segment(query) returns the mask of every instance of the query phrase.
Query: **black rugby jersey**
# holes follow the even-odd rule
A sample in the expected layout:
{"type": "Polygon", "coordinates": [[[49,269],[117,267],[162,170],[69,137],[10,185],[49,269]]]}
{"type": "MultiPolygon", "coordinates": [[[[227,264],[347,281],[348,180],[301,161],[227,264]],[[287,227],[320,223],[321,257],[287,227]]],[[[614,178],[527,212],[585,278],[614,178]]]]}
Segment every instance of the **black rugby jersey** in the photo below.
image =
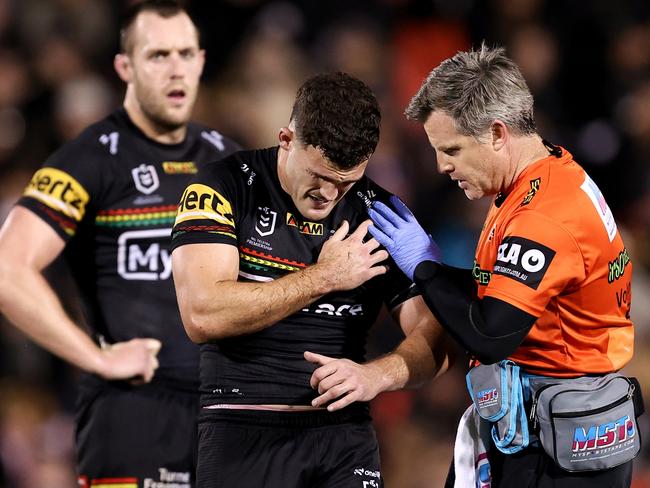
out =
{"type": "MultiPolygon", "coordinates": [[[[366,177],[357,182],[324,220],[317,222],[306,221],[297,210],[288,194],[282,190],[277,173],[277,148],[238,152],[220,162],[204,167],[183,194],[173,232],[172,248],[191,243],[227,243],[239,248],[239,280],[262,282],[272,280],[315,263],[323,244],[344,220],[348,220],[352,231],[367,218],[367,208],[375,198],[387,203],[390,194],[366,177]]],[[[383,302],[391,309],[415,294],[415,288],[393,263],[389,272],[370,281],[355,290],[328,294],[304,309],[265,329],[252,334],[228,338],[202,345],[200,367],[202,404],[228,403],[307,404],[318,395],[308,384],[315,366],[304,360],[303,353],[307,350],[337,358],[345,357],[358,362],[364,361],[367,332],[376,319],[383,302]]]]}
{"type": "Polygon", "coordinates": [[[79,136],[56,151],[34,175],[18,204],[28,208],[49,224],[67,243],[64,255],[80,290],[91,333],[103,336],[110,343],[145,337],[158,338],[163,344],[158,357],[160,365],[154,380],[172,380],[190,388],[196,387],[198,380],[198,349],[186,336],[179,314],[171,275],[170,234],[180,195],[200,166],[228,155],[240,147],[214,130],[190,123],[184,142],[168,145],[151,140],[132,123],[122,107],[97,123],[90,126],[79,136]]]}

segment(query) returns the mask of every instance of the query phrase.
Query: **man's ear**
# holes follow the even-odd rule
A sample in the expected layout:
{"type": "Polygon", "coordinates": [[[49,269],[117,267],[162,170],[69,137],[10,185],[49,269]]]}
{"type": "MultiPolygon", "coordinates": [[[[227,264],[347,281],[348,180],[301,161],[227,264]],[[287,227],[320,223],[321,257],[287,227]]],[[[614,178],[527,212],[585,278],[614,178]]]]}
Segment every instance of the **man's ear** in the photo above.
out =
{"type": "Polygon", "coordinates": [[[126,54],[120,53],[114,57],[114,68],[117,73],[122,81],[129,84],[132,80],[132,75],[133,71],[130,57],[126,54]]]}
{"type": "Polygon", "coordinates": [[[291,128],[287,127],[282,127],[279,132],[278,139],[279,137],[279,146],[283,149],[288,150],[295,137],[295,134],[291,128]]]}
{"type": "Polygon", "coordinates": [[[508,126],[498,119],[491,123],[490,132],[492,148],[496,151],[501,150],[505,146],[508,141],[510,134],[508,130],[508,126]]]}
{"type": "Polygon", "coordinates": [[[494,151],[498,151],[502,149],[506,144],[509,137],[509,132],[507,127],[501,120],[497,119],[491,124],[491,143],[494,151]]]}

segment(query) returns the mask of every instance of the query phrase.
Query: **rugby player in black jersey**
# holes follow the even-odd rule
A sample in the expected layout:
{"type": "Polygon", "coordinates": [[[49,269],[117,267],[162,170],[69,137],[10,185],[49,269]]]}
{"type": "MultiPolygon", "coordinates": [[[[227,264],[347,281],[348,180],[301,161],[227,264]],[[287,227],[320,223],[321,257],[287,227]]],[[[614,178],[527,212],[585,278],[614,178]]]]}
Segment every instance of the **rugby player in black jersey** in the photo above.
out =
{"type": "Polygon", "coordinates": [[[115,58],[115,69],[127,86],[123,107],[89,128],[54,153],[34,176],[4,224],[0,236],[0,310],[39,344],[85,371],[80,390],[77,417],[77,457],[80,486],[161,487],[191,487],[194,483],[198,397],[198,347],[191,343],[183,330],[171,280],[170,236],[179,196],[201,164],[224,157],[236,149],[236,145],[213,130],[188,122],[195,101],[204,59],[195,25],[175,2],[162,0],[138,3],[124,20],[121,36],[121,52],[115,58]],[[82,293],[90,336],[66,315],[54,291],[40,273],[63,252],[82,293]]]}
{"type": "Polygon", "coordinates": [[[343,73],[318,75],[306,81],[298,92],[288,127],[280,129],[278,147],[235,153],[217,164],[206,165],[183,193],[173,232],[173,271],[181,314],[188,336],[201,345],[201,404],[197,485],[204,488],[239,487],[295,488],[306,487],[378,487],[382,485],[378,448],[367,402],[383,391],[418,385],[447,367],[447,354],[441,330],[412,284],[395,266],[388,266],[387,255],[368,234],[367,209],[374,200],[387,201],[390,194],[363,175],[379,137],[380,111],[374,95],[364,83],[343,73]],[[366,335],[384,303],[407,336],[393,353],[365,363],[366,335]]]}

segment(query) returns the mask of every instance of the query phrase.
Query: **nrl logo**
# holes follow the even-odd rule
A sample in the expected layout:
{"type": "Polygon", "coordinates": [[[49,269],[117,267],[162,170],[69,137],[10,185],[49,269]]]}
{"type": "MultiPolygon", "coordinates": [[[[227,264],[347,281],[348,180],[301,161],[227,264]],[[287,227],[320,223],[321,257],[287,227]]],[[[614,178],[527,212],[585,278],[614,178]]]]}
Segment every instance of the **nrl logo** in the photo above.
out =
{"type": "Polygon", "coordinates": [[[148,195],[152,193],[159,188],[160,185],[158,176],[155,167],[152,165],[143,164],[131,170],[136,188],[143,194],[148,195]]]}
{"type": "Polygon", "coordinates": [[[255,228],[258,234],[263,237],[270,235],[274,232],[277,219],[277,212],[271,210],[267,207],[259,207],[258,209],[259,213],[255,228]]]}

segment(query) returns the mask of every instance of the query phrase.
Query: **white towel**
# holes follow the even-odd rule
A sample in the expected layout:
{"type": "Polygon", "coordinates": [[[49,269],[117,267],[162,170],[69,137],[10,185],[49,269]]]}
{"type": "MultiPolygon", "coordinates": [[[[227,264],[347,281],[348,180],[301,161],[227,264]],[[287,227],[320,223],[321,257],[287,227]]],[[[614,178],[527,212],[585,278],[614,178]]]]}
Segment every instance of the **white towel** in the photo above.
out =
{"type": "Polygon", "coordinates": [[[464,413],[459,422],[454,448],[454,461],[455,481],[454,488],[491,488],[491,479],[489,463],[487,456],[487,451],[490,440],[490,424],[479,417],[473,404],[471,404],[464,413]]]}

